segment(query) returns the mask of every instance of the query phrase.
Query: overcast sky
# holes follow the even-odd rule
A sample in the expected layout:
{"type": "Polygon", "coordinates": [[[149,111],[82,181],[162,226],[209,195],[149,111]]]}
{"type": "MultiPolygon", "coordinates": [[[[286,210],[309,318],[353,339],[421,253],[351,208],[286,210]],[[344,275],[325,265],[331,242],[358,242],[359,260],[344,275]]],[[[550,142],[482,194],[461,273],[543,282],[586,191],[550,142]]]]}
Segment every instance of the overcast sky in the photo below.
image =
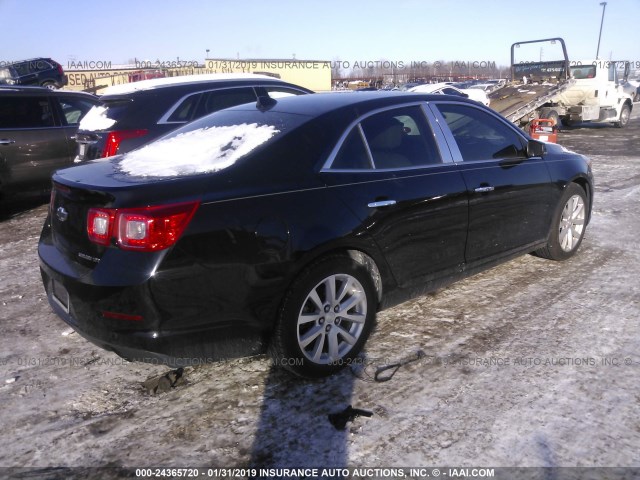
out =
{"type": "MultiPolygon", "coordinates": [[[[0,62],[41,56],[50,57],[65,65],[71,61],[110,61],[116,64],[127,63],[129,59],[203,61],[209,48],[209,58],[248,58],[338,60],[345,62],[386,60],[391,61],[494,61],[499,65],[508,65],[510,44],[517,41],[560,36],[566,40],[570,60],[595,58],[602,10],[599,0],[493,0],[384,0],[261,1],[255,0],[214,1],[124,0],[95,1],[83,0],[0,0],[0,18],[3,41],[0,46],[0,62]]],[[[640,0],[607,0],[599,58],[640,62],[640,0]]],[[[550,52],[539,52],[547,60],[550,52]]]]}

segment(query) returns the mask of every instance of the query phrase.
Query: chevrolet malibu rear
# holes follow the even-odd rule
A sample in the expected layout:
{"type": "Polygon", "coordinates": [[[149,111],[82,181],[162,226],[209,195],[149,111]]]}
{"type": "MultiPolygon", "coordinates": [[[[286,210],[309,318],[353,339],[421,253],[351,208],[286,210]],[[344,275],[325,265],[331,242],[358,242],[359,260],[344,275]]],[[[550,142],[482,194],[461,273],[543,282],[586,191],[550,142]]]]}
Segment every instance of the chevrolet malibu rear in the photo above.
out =
{"type": "Polygon", "coordinates": [[[39,242],[42,278],[50,303],[57,314],[87,339],[128,359],[183,365],[269,351],[277,364],[303,376],[327,376],[348,364],[361,353],[379,310],[532,251],[551,260],[568,260],[578,251],[590,218],[593,190],[590,162],[580,155],[530,139],[508,121],[478,103],[455,96],[364,92],[348,94],[305,95],[276,99],[261,96],[257,102],[215,112],[137,150],[60,171],[54,175],[50,211],[39,242]]]}
{"type": "MultiPolygon", "coordinates": [[[[257,230],[251,234],[243,229],[247,214],[239,210],[249,208],[260,215],[262,200],[242,200],[229,204],[229,200],[254,194],[265,175],[263,166],[242,162],[230,168],[238,156],[244,156],[301,121],[298,117],[275,127],[241,122],[228,124],[223,116],[223,126],[200,128],[149,148],[63,170],[54,175],[49,215],[43,229],[39,246],[43,282],[54,311],[75,329],[91,341],[128,359],[177,365],[252,354],[263,350],[269,324],[258,321],[261,312],[271,312],[276,306],[272,296],[284,269],[273,268],[274,259],[268,257],[255,234],[286,236],[286,229],[266,211],[254,226],[257,230]]],[[[277,182],[293,185],[305,184],[294,173],[277,173],[277,165],[266,168],[277,182]]],[[[283,252],[274,252],[278,259],[283,252]]],[[[278,241],[272,238],[271,247],[278,241]]]]}

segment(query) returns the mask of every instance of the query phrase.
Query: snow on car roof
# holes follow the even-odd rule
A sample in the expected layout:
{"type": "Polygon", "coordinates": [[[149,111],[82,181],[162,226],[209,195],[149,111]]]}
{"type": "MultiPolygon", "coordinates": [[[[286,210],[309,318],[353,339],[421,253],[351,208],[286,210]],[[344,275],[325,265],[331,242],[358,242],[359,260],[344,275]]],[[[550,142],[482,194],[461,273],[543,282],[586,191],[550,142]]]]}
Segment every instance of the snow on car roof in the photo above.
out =
{"type": "Polygon", "coordinates": [[[125,155],[120,162],[120,170],[125,174],[142,177],[170,177],[210,173],[226,168],[280,132],[272,125],[244,124],[201,128],[156,141],[125,155]]]}
{"type": "Polygon", "coordinates": [[[137,91],[148,90],[165,86],[201,82],[219,81],[230,80],[250,80],[254,79],[267,80],[279,80],[275,78],[265,75],[246,73],[248,74],[213,74],[189,75],[143,80],[136,82],[110,86],[101,92],[101,95],[124,94],[131,93],[137,91]]]}

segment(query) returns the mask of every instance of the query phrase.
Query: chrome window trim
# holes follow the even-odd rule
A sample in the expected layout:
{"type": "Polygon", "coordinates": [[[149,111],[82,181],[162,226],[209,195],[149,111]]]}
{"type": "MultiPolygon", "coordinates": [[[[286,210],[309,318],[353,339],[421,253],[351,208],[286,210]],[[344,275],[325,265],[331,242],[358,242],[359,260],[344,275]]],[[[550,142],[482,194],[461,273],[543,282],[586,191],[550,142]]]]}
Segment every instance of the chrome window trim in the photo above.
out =
{"type": "Polygon", "coordinates": [[[462,156],[456,141],[444,117],[437,107],[437,104],[443,103],[446,104],[456,103],[461,104],[460,102],[441,102],[435,101],[429,103],[427,106],[436,120],[439,129],[442,134],[449,151],[453,163],[457,164],[463,162],[462,156]]]}
{"type": "MultiPolygon", "coordinates": [[[[362,122],[358,122],[357,126],[361,139],[362,140],[366,150],[371,168],[371,169],[375,170],[376,168],[374,159],[365,134],[362,128],[361,123],[362,122]]],[[[346,141],[346,136],[345,139],[346,141]]]]}
{"type": "Polygon", "coordinates": [[[421,101],[410,102],[379,108],[366,113],[350,123],[341,136],[332,150],[327,160],[319,171],[323,173],[343,173],[347,172],[352,173],[357,172],[361,173],[366,172],[386,172],[393,171],[414,170],[441,166],[452,162],[447,160],[448,156],[442,156],[442,150],[438,145],[438,136],[435,132],[434,128],[431,124],[429,116],[425,112],[424,106],[427,102],[421,101]],[[441,163],[404,167],[377,169],[375,166],[368,142],[360,124],[368,118],[379,113],[407,107],[416,107],[420,108],[425,119],[427,125],[431,131],[441,159],[441,163]],[[332,169],[331,167],[339,151],[342,147],[347,137],[356,126],[360,129],[360,133],[364,141],[373,169],[332,169]]]}
{"type": "Polygon", "coordinates": [[[441,156],[443,163],[455,163],[454,158],[450,149],[451,148],[443,148],[448,147],[448,143],[442,127],[441,121],[445,119],[440,115],[439,117],[435,115],[430,107],[430,102],[424,102],[422,106],[423,111],[433,133],[434,139],[441,156]]]}

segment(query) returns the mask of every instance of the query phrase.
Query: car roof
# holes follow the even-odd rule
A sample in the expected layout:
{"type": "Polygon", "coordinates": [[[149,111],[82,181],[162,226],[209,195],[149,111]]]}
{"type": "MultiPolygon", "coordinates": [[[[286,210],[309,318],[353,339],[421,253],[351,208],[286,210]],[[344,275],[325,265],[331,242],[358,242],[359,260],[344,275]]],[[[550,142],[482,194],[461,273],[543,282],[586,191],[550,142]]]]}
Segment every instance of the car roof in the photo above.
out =
{"type": "Polygon", "coordinates": [[[41,60],[45,60],[54,61],[49,57],[34,57],[34,58],[19,60],[6,62],[7,65],[11,65],[29,62],[39,61],[41,60]]]}
{"type": "MultiPolygon", "coordinates": [[[[277,99],[275,104],[271,107],[266,107],[269,111],[302,115],[307,116],[318,116],[341,108],[357,106],[367,109],[381,108],[394,105],[414,102],[451,100],[477,105],[477,103],[458,96],[394,91],[364,91],[358,92],[339,93],[335,92],[319,93],[312,95],[303,95],[292,97],[285,97],[277,99]]],[[[251,103],[229,108],[228,110],[253,110],[257,108],[256,104],[251,103]]]]}
{"type": "Polygon", "coordinates": [[[204,83],[212,83],[237,80],[240,81],[253,81],[270,82],[276,84],[282,84],[287,83],[281,80],[267,75],[253,74],[214,74],[188,75],[173,77],[167,77],[147,80],[111,86],[102,91],[100,95],[120,95],[149,90],[174,86],[204,83]]]}
{"type": "Polygon", "coordinates": [[[65,95],[80,96],[98,100],[98,97],[90,93],[70,90],[52,90],[44,87],[36,86],[0,86],[0,93],[5,93],[13,95],[65,95]]]}

